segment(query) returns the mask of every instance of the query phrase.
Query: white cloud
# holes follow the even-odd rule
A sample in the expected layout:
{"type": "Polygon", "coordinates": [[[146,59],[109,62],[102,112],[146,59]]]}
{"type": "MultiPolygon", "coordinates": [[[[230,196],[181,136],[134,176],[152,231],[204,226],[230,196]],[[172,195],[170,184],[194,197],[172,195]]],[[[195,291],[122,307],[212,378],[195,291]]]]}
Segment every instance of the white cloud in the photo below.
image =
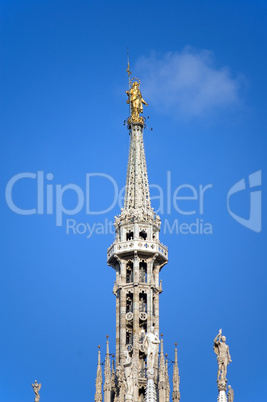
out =
{"type": "Polygon", "coordinates": [[[137,61],[136,68],[138,73],[142,78],[142,92],[148,103],[154,106],[159,111],[172,114],[174,113],[186,116],[209,116],[211,112],[220,109],[231,108],[240,104],[240,90],[241,82],[240,77],[233,78],[228,68],[216,66],[212,52],[206,50],[196,51],[187,46],[182,52],[169,52],[162,57],[152,54],[151,56],[141,58],[137,61]]]}

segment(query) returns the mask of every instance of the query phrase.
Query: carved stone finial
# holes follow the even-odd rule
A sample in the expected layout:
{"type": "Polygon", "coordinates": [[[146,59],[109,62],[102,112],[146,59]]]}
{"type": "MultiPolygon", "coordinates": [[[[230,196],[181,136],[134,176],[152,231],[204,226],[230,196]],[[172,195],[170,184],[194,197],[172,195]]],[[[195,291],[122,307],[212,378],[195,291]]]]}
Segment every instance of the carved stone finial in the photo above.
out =
{"type": "Polygon", "coordinates": [[[40,398],[39,392],[41,388],[41,383],[38,384],[37,380],[36,379],[34,384],[32,384],[32,385],[35,395],[35,402],[39,402],[40,398]]]}

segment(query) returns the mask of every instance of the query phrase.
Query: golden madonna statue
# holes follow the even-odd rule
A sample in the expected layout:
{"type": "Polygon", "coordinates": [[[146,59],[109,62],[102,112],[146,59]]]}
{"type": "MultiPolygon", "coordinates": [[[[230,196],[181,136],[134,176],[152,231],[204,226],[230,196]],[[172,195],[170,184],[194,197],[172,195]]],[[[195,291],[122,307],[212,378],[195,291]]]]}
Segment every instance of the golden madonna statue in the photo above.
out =
{"type": "Polygon", "coordinates": [[[143,117],[139,115],[143,113],[143,104],[147,106],[149,106],[148,105],[143,98],[140,89],[140,82],[136,81],[135,80],[132,84],[130,90],[125,92],[128,96],[128,98],[127,103],[130,104],[131,116],[131,122],[136,123],[143,123],[144,121],[143,117]]]}

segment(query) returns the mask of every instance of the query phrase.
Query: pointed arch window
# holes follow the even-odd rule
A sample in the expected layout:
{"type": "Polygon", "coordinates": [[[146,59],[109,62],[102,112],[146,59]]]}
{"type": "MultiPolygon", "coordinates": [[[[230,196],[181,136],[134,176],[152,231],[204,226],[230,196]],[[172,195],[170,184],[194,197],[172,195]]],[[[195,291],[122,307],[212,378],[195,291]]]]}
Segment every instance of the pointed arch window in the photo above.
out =
{"type": "Polygon", "coordinates": [[[128,241],[133,240],[134,235],[132,230],[129,230],[126,234],[126,240],[128,241]]]}
{"type": "Polygon", "coordinates": [[[142,240],[146,240],[147,238],[147,233],[143,228],[139,233],[139,238],[142,240]]]}
{"type": "Polygon", "coordinates": [[[133,282],[133,263],[132,261],[128,261],[126,265],[126,283],[130,283],[133,282]]]}
{"type": "Polygon", "coordinates": [[[147,264],[144,260],[139,263],[139,276],[140,282],[146,283],[147,281],[147,264]]]}
{"type": "Polygon", "coordinates": [[[132,293],[128,293],[126,297],[126,313],[131,312],[133,312],[133,295],[132,293]]]}

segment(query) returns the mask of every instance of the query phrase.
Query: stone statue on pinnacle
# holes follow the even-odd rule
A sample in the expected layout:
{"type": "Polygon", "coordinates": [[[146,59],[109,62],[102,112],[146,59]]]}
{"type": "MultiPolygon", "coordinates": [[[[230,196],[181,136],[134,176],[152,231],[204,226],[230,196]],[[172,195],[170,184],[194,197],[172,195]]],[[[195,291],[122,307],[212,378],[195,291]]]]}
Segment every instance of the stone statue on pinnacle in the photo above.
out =
{"type": "Polygon", "coordinates": [[[41,383],[38,384],[36,379],[34,384],[32,384],[32,385],[35,395],[35,402],[39,402],[40,398],[39,391],[41,388],[41,383]]]}
{"type": "Polygon", "coordinates": [[[147,373],[149,374],[153,374],[153,370],[154,366],[155,358],[157,354],[158,348],[158,344],[160,344],[160,341],[157,334],[153,332],[155,331],[153,325],[150,330],[150,332],[146,333],[143,345],[147,355],[147,373]]]}
{"type": "Polygon", "coordinates": [[[223,389],[226,390],[226,385],[227,381],[226,377],[227,371],[227,367],[230,362],[232,362],[229,350],[229,346],[226,343],[226,337],[222,335],[222,330],[220,329],[218,334],[216,337],[215,336],[213,349],[217,356],[218,367],[217,378],[218,387],[223,389]]]}

